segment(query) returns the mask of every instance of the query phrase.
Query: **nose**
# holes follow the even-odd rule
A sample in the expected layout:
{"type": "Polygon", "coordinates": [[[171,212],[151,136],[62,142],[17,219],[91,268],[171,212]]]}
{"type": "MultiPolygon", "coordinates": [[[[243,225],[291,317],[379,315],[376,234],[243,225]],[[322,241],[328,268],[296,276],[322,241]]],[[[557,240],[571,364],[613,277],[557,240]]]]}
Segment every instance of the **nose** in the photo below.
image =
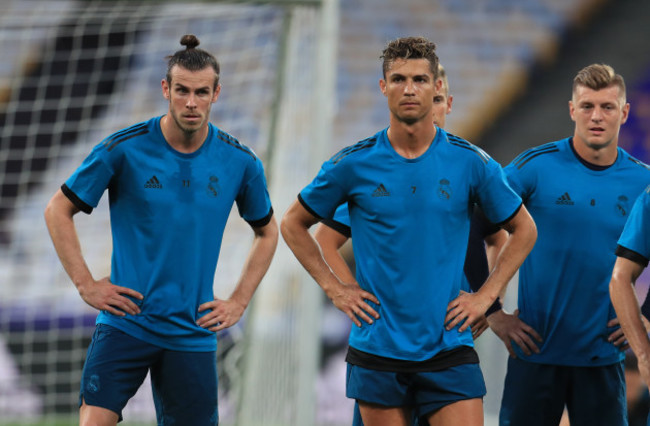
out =
{"type": "Polygon", "coordinates": [[[192,109],[196,108],[197,105],[196,102],[195,98],[196,99],[194,94],[190,94],[187,99],[186,106],[188,108],[192,109]]]}
{"type": "Polygon", "coordinates": [[[411,79],[407,79],[406,83],[404,86],[404,93],[407,94],[413,94],[414,92],[414,87],[415,87],[414,83],[411,79]]]}
{"type": "Polygon", "coordinates": [[[593,110],[591,118],[593,122],[598,122],[602,121],[603,117],[602,110],[600,107],[595,107],[593,110]]]}

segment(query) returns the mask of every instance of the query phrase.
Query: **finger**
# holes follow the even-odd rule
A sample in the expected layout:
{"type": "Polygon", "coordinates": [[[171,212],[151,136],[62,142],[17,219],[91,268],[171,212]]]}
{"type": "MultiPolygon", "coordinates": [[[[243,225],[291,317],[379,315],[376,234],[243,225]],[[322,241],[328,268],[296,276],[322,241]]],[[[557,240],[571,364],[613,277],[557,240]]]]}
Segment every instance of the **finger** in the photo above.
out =
{"type": "Polygon", "coordinates": [[[360,321],[354,313],[355,312],[349,311],[345,313],[348,315],[348,316],[353,322],[357,327],[361,327],[362,325],[360,321]]]}
{"type": "Polygon", "coordinates": [[[445,324],[449,323],[450,322],[454,319],[460,314],[462,313],[462,309],[458,308],[459,307],[455,307],[453,308],[449,308],[445,317],[445,324]]]}
{"type": "Polygon", "coordinates": [[[522,335],[524,336],[518,336],[517,342],[527,356],[532,354],[532,352],[539,353],[539,349],[537,346],[530,337],[526,334],[522,335]]]}
{"type": "Polygon", "coordinates": [[[477,328],[475,331],[473,328],[473,335],[472,333],[473,340],[475,340],[479,338],[483,333],[486,329],[487,328],[480,327],[482,328],[477,328]]]}
{"type": "Polygon", "coordinates": [[[461,325],[460,324],[459,332],[463,332],[470,327],[471,322],[472,320],[470,315],[465,315],[465,318],[461,325]]]}
{"type": "Polygon", "coordinates": [[[102,309],[114,315],[120,316],[122,317],[127,315],[126,311],[123,306],[121,308],[119,300],[111,299],[110,299],[103,305],[102,309]]]}
{"type": "Polygon", "coordinates": [[[202,312],[209,309],[214,310],[212,311],[216,310],[218,300],[214,300],[212,301],[206,302],[200,305],[198,309],[198,312],[202,312]]]}
{"type": "Polygon", "coordinates": [[[508,350],[509,354],[512,358],[517,358],[516,354],[514,351],[512,346],[510,342],[508,341],[506,344],[506,349],[508,350]]]}
{"type": "MultiPolygon", "coordinates": [[[[461,314],[455,316],[446,326],[447,330],[450,330],[454,328],[462,322],[466,320],[467,316],[463,313],[459,313],[461,314]]],[[[468,327],[470,325],[466,322],[462,325],[463,329],[464,329],[468,327]]],[[[459,331],[464,331],[460,329],[459,329],[459,331]]]]}
{"type": "Polygon", "coordinates": [[[458,298],[456,298],[450,302],[449,303],[447,307],[447,311],[450,311],[454,309],[458,306],[460,302],[459,302],[458,298]]]}
{"type": "Polygon", "coordinates": [[[356,316],[361,318],[364,321],[369,324],[371,324],[373,323],[373,319],[369,317],[363,309],[359,308],[356,308],[353,310],[356,316]]]}
{"type": "Polygon", "coordinates": [[[379,313],[374,310],[371,306],[364,302],[363,301],[360,305],[360,309],[361,309],[376,319],[380,318],[379,317],[379,313]]]}
{"type": "Polygon", "coordinates": [[[120,310],[125,313],[132,314],[130,315],[135,315],[140,312],[139,308],[134,302],[127,298],[123,296],[116,296],[111,299],[109,303],[112,307],[120,310]]]}
{"type": "Polygon", "coordinates": [[[371,293],[364,291],[362,291],[361,294],[363,298],[371,301],[374,303],[379,305],[380,303],[378,299],[371,293]]]}
{"type": "Polygon", "coordinates": [[[609,343],[610,342],[614,342],[624,337],[624,334],[621,328],[618,329],[610,334],[608,338],[609,343]]]}
{"type": "Polygon", "coordinates": [[[531,336],[536,340],[541,343],[543,340],[541,336],[531,327],[527,325],[525,325],[522,321],[522,329],[526,334],[531,336]]]}
{"type": "Polygon", "coordinates": [[[620,337],[613,341],[614,346],[618,347],[624,344],[628,344],[627,343],[625,336],[620,336],[620,337]]]}
{"type": "Polygon", "coordinates": [[[117,292],[121,294],[125,294],[135,298],[139,300],[143,300],[143,295],[137,291],[126,287],[117,286],[117,292]]]}
{"type": "Polygon", "coordinates": [[[620,324],[618,319],[617,317],[608,321],[607,325],[608,327],[612,327],[619,326],[620,324]]]}

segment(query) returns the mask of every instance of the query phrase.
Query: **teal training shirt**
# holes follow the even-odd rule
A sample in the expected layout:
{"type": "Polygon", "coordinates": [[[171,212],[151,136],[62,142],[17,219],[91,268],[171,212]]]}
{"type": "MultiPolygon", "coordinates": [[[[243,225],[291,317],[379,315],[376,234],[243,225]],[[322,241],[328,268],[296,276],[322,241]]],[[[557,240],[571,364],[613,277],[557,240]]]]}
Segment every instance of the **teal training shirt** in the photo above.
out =
{"type": "Polygon", "coordinates": [[[353,348],[375,355],[409,361],[429,360],[439,352],[461,346],[473,346],[470,329],[460,334],[457,327],[449,332],[443,328],[448,303],[459,295],[463,278],[463,269],[473,205],[477,202],[492,222],[500,223],[511,218],[521,205],[521,200],[508,185],[500,165],[479,148],[440,129],[428,150],[418,158],[408,160],[397,153],[388,141],[385,128],[373,136],[341,151],[324,164],[319,174],[299,195],[300,202],[318,218],[331,218],[339,205],[348,201],[358,282],[361,287],[375,295],[382,304],[373,306],[381,315],[374,323],[352,328],[349,343],[353,348]]]}
{"type": "Polygon", "coordinates": [[[210,123],[208,137],[198,150],[190,154],[180,153],[169,146],[160,130],[160,116],[114,133],[96,146],[82,164],[64,184],[62,190],[81,210],[90,213],[97,205],[104,192],[108,188],[113,248],[111,270],[111,280],[114,284],[131,288],[143,294],[145,299],[140,304],[141,314],[118,317],[102,310],[96,322],[112,325],[132,336],[165,348],[182,351],[212,351],[216,349],[215,333],[196,325],[196,320],[207,312],[198,313],[199,305],[214,299],[213,283],[224,227],[235,202],[240,215],[253,226],[262,226],[269,222],[272,212],[261,161],[248,149],[231,136],[210,123]]]}
{"type": "Polygon", "coordinates": [[[615,316],[608,289],[615,258],[617,241],[635,200],[650,181],[650,171],[646,165],[635,159],[619,147],[616,162],[607,168],[590,166],[579,159],[572,147],[571,137],[528,150],[517,157],[505,169],[512,188],[520,195],[537,226],[538,236],[535,246],[520,268],[518,294],[519,317],[541,335],[540,353],[526,356],[517,345],[513,345],[519,359],[546,364],[576,366],[597,366],[613,364],[623,359],[625,355],[606,339],[615,329],[607,327],[607,322],[615,316]]]}
{"type": "Polygon", "coordinates": [[[647,267],[650,256],[650,186],[648,186],[636,200],[622,233],[618,241],[617,255],[628,259],[647,267]]]}

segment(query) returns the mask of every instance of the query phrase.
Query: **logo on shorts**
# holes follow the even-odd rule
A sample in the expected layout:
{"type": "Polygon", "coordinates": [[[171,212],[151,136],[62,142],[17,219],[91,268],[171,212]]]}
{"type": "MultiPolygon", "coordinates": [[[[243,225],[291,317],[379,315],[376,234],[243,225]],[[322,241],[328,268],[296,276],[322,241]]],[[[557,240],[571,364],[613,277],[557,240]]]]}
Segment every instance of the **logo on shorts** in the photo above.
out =
{"type": "Polygon", "coordinates": [[[87,385],[86,386],[86,390],[90,392],[95,393],[99,391],[100,389],[100,380],[98,375],[91,375],[90,379],[87,385]]]}

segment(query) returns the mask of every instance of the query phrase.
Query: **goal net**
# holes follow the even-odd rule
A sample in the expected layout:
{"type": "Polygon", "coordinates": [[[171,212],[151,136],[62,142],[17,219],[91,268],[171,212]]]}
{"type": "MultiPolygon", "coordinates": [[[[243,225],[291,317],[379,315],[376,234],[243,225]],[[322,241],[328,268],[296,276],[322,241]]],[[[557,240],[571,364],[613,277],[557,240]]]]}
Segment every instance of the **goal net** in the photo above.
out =
{"type": "MultiPolygon", "coordinates": [[[[221,1],[163,2],[40,0],[4,0],[0,17],[0,44],[4,52],[0,70],[0,424],[75,424],[81,370],[97,313],[83,302],[56,257],[42,217],[47,201],[101,139],[117,130],[168,111],[159,85],[166,72],[166,56],[181,48],[179,41],[182,34],[197,34],[203,48],[215,54],[221,65],[221,94],[212,111],[212,121],[253,149],[265,163],[277,219],[315,171],[313,132],[324,128],[322,121],[329,117],[315,90],[326,68],[334,69],[335,63],[317,59],[321,51],[322,4],[321,0],[225,2],[221,1]]],[[[314,389],[317,361],[317,300],[297,262],[281,242],[276,260],[241,322],[218,336],[219,405],[222,424],[312,424],[314,389]]],[[[87,263],[96,278],[110,274],[111,243],[107,196],[90,215],[78,214],[75,220],[87,263]]],[[[214,286],[217,297],[229,296],[252,241],[252,233],[234,209],[224,237],[214,286]]],[[[125,424],[153,424],[155,417],[149,385],[145,383],[124,410],[125,424]]]]}

